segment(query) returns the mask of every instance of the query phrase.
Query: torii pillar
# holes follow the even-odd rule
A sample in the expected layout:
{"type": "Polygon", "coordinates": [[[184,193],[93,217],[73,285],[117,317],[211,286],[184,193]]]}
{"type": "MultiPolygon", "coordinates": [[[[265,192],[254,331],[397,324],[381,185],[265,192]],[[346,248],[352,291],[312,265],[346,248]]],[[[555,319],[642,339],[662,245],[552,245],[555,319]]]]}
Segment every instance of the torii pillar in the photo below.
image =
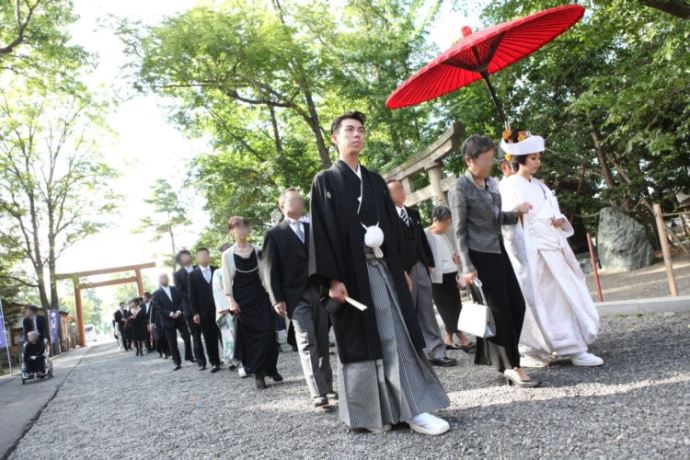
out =
{"type": "Polygon", "coordinates": [[[143,296],[144,288],[141,270],[147,268],[155,268],[155,262],[141,264],[101,269],[79,272],[55,275],[57,280],[70,279],[73,283],[75,295],[75,306],[77,318],[78,336],[79,345],[83,347],[86,343],[84,324],[81,290],[105,286],[116,285],[136,282],[138,292],[139,296],[143,296]],[[135,275],[130,277],[91,283],[86,283],[82,284],[79,280],[83,277],[113,273],[124,272],[127,271],[134,271],[135,275]]]}

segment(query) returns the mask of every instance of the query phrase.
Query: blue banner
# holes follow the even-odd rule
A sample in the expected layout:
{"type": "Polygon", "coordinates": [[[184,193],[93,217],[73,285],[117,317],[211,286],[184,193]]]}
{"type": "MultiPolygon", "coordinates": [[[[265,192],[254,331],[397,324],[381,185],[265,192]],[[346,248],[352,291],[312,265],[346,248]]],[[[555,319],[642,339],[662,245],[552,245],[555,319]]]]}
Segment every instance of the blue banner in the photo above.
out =
{"type": "Polygon", "coordinates": [[[7,348],[7,338],[5,326],[4,314],[2,306],[2,301],[0,298],[0,348],[7,348]]]}
{"type": "Polygon", "coordinates": [[[59,331],[59,314],[58,310],[48,310],[49,318],[49,322],[50,340],[52,344],[58,343],[59,331]]]}

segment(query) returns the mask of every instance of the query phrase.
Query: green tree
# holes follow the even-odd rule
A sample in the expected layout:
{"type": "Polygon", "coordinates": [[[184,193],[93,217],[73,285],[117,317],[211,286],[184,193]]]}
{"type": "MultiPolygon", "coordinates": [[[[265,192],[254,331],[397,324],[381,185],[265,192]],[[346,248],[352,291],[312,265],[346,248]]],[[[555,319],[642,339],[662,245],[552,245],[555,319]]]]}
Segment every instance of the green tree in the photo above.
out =
{"type": "Polygon", "coordinates": [[[72,8],[72,2],[68,0],[5,0],[0,5],[0,72],[7,71],[28,77],[42,84],[52,82],[65,88],[78,86],[78,81],[73,78],[75,73],[83,66],[89,64],[90,56],[79,46],[69,43],[70,37],[66,28],[77,20],[72,8]]]}
{"type": "Polygon", "coordinates": [[[233,214],[241,214],[253,221],[255,230],[263,230],[277,204],[277,196],[282,188],[293,185],[307,191],[315,172],[331,163],[328,122],[345,110],[359,109],[368,112],[371,131],[366,161],[378,168],[395,164],[415,152],[444,128],[445,119],[432,119],[430,110],[423,108],[410,112],[390,112],[383,106],[387,95],[428,53],[425,37],[440,8],[442,1],[352,1],[335,8],[331,2],[267,1],[252,3],[244,1],[227,1],[215,7],[198,7],[148,28],[122,23],[120,32],[134,60],[136,86],[172,97],[176,102],[171,117],[191,135],[208,135],[214,151],[196,157],[189,182],[206,196],[213,234],[224,235],[226,219],[233,214]]]}
{"type": "MultiPolygon", "coordinates": [[[[564,206],[571,214],[590,215],[604,205],[618,205],[642,220],[651,221],[651,203],[657,201],[672,207],[675,193],[690,187],[687,157],[690,143],[690,73],[690,23],[649,8],[641,8],[631,0],[584,1],[588,13],[579,25],[533,56],[507,69],[497,76],[499,88],[505,94],[512,117],[522,126],[545,135],[553,151],[548,153],[544,175],[562,193],[564,206]]],[[[484,12],[484,20],[493,23],[546,8],[561,2],[543,1],[510,1],[493,1],[484,12]]]]}
{"type": "Polygon", "coordinates": [[[134,231],[139,232],[151,231],[154,235],[154,241],[156,241],[169,236],[172,250],[170,259],[173,269],[175,268],[174,254],[176,254],[175,231],[176,227],[192,223],[187,216],[187,212],[178,195],[166,179],[157,179],[151,187],[151,195],[144,201],[152,207],[152,212],[143,217],[140,226],[134,231]]]}
{"type": "Polygon", "coordinates": [[[96,141],[100,115],[104,107],[88,97],[34,90],[30,94],[24,86],[3,91],[0,102],[0,217],[6,225],[0,226],[0,238],[17,243],[16,249],[32,268],[31,279],[25,282],[37,288],[41,305],[53,309],[58,307],[58,297],[55,277],[57,261],[63,252],[80,240],[97,232],[104,226],[108,217],[114,210],[118,198],[109,187],[116,172],[100,158],[96,141]]]}

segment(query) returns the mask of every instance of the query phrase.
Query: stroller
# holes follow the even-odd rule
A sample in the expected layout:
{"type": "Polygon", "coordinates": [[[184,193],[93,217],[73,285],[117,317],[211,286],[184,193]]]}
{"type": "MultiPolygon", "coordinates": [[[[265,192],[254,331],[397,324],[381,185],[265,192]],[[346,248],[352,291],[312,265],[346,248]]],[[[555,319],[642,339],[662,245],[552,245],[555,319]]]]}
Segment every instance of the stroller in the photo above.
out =
{"type": "Polygon", "coordinates": [[[53,375],[53,366],[48,351],[48,342],[46,338],[43,344],[33,344],[27,341],[22,345],[21,364],[21,374],[22,384],[29,380],[36,379],[52,379],[53,375]]]}

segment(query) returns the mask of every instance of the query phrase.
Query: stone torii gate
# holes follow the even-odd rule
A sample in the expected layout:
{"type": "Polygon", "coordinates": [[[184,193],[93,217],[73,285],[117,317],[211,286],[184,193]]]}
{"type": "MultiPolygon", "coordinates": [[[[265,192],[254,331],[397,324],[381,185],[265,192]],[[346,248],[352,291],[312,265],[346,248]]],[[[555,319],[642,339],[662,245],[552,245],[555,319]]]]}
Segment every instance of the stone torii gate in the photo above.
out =
{"type": "Polygon", "coordinates": [[[139,296],[143,296],[144,290],[143,282],[141,274],[141,269],[152,268],[156,267],[155,261],[147,263],[101,269],[79,272],[59,274],[56,275],[56,280],[72,280],[74,288],[77,320],[77,325],[79,336],[79,346],[85,346],[85,337],[81,290],[99,287],[131,283],[136,282],[139,296]],[[90,276],[114,273],[126,272],[128,271],[134,271],[135,275],[130,277],[89,283],[82,283],[80,278],[90,276]]]}
{"type": "Polygon", "coordinates": [[[443,178],[443,160],[459,148],[462,142],[464,133],[464,124],[456,122],[422,152],[384,175],[386,181],[394,179],[399,180],[407,193],[406,206],[412,206],[432,198],[435,205],[447,205],[446,193],[454,183],[457,177],[453,174],[443,178]],[[424,171],[428,174],[430,185],[418,190],[413,189],[412,179],[424,171]]]}

